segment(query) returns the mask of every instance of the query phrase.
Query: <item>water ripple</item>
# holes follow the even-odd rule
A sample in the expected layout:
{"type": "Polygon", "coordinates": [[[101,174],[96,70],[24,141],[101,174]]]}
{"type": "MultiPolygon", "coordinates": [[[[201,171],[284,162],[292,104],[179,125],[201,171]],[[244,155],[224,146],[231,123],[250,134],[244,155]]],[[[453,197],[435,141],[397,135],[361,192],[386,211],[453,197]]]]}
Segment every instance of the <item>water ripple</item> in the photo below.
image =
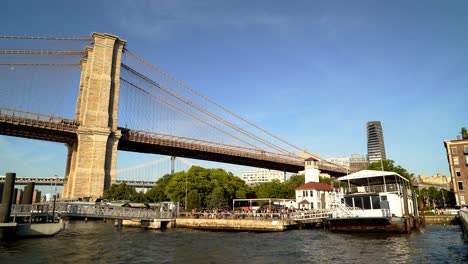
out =
{"type": "Polygon", "coordinates": [[[466,263],[468,259],[468,244],[463,243],[460,227],[454,226],[429,226],[420,232],[409,235],[332,233],[320,230],[296,230],[276,233],[228,232],[209,232],[184,229],[170,229],[165,231],[125,228],[119,232],[112,224],[99,221],[79,222],[70,220],[65,231],[51,238],[26,239],[0,243],[0,263],[171,263],[344,263],[466,263]]]}

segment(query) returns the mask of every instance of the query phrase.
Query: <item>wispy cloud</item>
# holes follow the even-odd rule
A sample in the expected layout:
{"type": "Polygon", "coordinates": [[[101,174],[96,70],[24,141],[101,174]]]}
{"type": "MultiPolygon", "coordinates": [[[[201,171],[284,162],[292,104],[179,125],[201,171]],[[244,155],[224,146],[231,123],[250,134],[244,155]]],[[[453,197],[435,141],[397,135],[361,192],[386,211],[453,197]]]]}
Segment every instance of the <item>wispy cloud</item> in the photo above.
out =
{"type": "MultiPolygon", "coordinates": [[[[121,28],[130,34],[134,34],[138,36],[165,38],[185,29],[198,30],[213,30],[217,29],[232,30],[245,30],[253,27],[257,27],[272,31],[285,30],[291,30],[301,24],[296,22],[301,18],[278,12],[270,11],[265,8],[261,8],[248,5],[237,5],[224,2],[214,1],[197,1],[175,0],[173,1],[126,1],[115,7],[112,13],[112,15],[121,28]]],[[[330,24],[326,16],[315,17],[313,24],[322,26],[330,24]]]]}

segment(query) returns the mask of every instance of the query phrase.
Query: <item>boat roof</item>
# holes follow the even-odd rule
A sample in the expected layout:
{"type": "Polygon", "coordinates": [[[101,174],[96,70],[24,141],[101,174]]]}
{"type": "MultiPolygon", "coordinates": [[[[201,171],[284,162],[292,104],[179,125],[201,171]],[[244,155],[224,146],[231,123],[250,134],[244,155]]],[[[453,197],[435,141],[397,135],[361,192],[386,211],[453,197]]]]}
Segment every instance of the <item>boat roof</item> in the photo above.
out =
{"type": "Polygon", "coordinates": [[[336,179],[340,181],[349,182],[355,185],[378,185],[384,183],[384,176],[385,178],[385,183],[390,184],[395,183],[399,177],[401,183],[401,180],[405,181],[409,183],[407,179],[395,172],[384,171],[370,170],[362,170],[336,179]]]}

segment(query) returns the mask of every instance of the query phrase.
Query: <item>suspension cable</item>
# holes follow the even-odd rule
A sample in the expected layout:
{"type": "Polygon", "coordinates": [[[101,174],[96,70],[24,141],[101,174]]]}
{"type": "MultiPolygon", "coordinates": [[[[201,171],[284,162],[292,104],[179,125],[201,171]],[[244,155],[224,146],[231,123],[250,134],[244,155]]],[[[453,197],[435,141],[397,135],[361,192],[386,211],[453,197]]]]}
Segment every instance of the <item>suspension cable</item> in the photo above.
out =
{"type": "Polygon", "coordinates": [[[0,35],[0,39],[19,39],[38,40],[56,40],[75,41],[92,41],[92,39],[90,38],[70,37],[45,37],[29,36],[25,36],[5,35],[0,35]]]}
{"type": "Polygon", "coordinates": [[[140,73],[126,65],[122,63],[122,67],[135,75],[146,81],[152,85],[160,89],[188,105],[211,117],[220,122],[245,135],[266,145],[276,150],[287,154],[291,154],[290,152],[249,132],[224,119],[209,111],[205,109],[178,95],[172,91],[157,83],[140,73]]]}
{"type": "Polygon", "coordinates": [[[243,140],[228,132],[221,129],[198,117],[182,109],[172,104],[171,104],[164,100],[146,91],[140,87],[128,81],[121,77],[120,80],[130,85],[138,90],[163,103],[168,105],[174,109],[187,115],[217,130],[242,142],[248,145],[249,145],[255,149],[262,150],[255,146],[250,143],[243,140]]]}
{"type": "Polygon", "coordinates": [[[263,132],[292,147],[298,150],[303,151],[307,153],[306,151],[294,145],[289,143],[283,139],[262,128],[258,126],[252,122],[233,112],[224,107],[202,94],[181,81],[180,81],[171,75],[163,71],[157,67],[143,59],[143,58],[129,50],[124,48],[125,51],[136,58],[149,67],[170,79],[176,82],[183,87],[188,90],[204,99],[230,114],[235,117],[241,120],[263,132]]]}

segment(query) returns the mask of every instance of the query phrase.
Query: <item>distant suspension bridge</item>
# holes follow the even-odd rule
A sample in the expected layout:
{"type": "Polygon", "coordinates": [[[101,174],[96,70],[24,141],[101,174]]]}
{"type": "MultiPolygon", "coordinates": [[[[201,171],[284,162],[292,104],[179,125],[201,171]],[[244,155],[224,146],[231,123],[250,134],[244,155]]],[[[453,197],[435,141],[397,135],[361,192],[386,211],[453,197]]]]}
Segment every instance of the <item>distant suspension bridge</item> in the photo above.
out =
{"type": "MultiPolygon", "coordinates": [[[[159,159],[133,166],[117,170],[117,175],[116,184],[124,183],[135,188],[146,188],[155,186],[158,179],[167,174],[171,174],[182,171],[188,171],[194,164],[187,160],[182,158],[170,157],[164,157],[159,159]]],[[[55,176],[51,177],[18,176],[20,177],[16,177],[16,185],[25,185],[29,182],[35,182],[36,185],[47,186],[63,186],[64,182],[64,177],[55,176]]],[[[5,182],[5,176],[0,176],[0,182],[5,182]]]]}

